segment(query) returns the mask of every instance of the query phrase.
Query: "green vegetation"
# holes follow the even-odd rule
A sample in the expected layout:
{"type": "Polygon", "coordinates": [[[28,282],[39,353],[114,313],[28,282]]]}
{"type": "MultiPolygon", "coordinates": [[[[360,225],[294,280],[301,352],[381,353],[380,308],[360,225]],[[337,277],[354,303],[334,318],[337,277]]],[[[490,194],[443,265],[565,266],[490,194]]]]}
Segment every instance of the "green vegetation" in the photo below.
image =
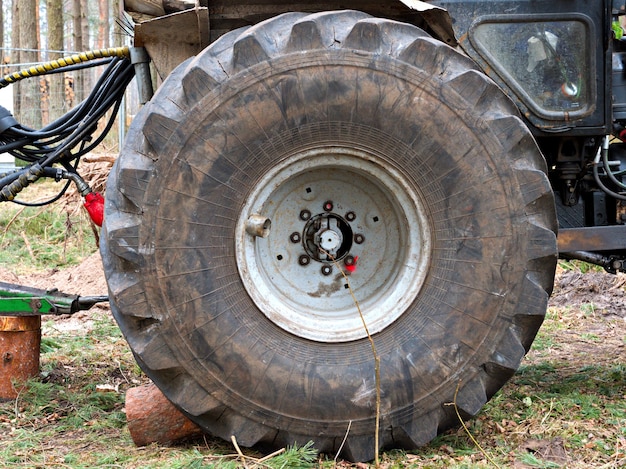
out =
{"type": "MultiPolygon", "coordinates": [[[[97,249],[94,236],[87,215],[83,209],[80,197],[67,196],[63,202],[41,207],[26,207],[9,203],[2,203],[0,211],[0,266],[12,270],[18,265],[20,273],[68,266],[79,262],[97,249]]],[[[28,201],[43,200],[52,197],[60,185],[49,181],[43,181],[29,189],[29,193],[23,195],[28,201]]]]}
{"type": "Polygon", "coordinates": [[[566,271],[572,271],[570,270],[578,271],[583,274],[590,272],[599,272],[604,271],[602,267],[582,261],[576,260],[559,260],[558,266],[566,271]]]}

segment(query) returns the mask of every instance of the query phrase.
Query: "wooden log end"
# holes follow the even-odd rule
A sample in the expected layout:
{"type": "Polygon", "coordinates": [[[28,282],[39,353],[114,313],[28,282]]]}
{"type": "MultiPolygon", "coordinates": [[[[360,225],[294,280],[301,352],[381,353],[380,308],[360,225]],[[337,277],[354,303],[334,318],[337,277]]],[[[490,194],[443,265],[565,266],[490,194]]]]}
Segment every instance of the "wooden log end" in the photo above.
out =
{"type": "Polygon", "coordinates": [[[185,438],[197,436],[203,433],[202,429],[190,420],[173,405],[154,384],[150,384],[129,389],[126,393],[126,401],[125,405],[128,429],[136,446],[144,446],[154,443],[168,445],[185,438]]]}
{"type": "Polygon", "coordinates": [[[24,316],[22,317],[0,317],[0,401],[12,400],[18,396],[20,390],[28,379],[38,376],[40,363],[41,325],[41,316],[24,316]]]}

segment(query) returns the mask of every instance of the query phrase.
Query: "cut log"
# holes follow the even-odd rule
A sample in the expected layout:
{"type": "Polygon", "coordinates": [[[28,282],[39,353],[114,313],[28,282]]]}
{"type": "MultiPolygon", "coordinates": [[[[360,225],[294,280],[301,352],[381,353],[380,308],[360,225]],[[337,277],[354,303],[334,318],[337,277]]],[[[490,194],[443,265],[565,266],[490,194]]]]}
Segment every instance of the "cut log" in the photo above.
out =
{"type": "Polygon", "coordinates": [[[19,383],[23,383],[30,378],[35,377],[39,374],[41,333],[41,316],[25,316],[23,317],[0,317],[0,400],[6,400],[15,399],[19,392],[19,383]]]}
{"type": "Polygon", "coordinates": [[[154,384],[150,384],[129,389],[126,393],[126,409],[127,425],[134,443],[138,446],[144,446],[154,443],[167,445],[183,439],[201,435],[203,431],[176,408],[161,392],[154,384]]]}

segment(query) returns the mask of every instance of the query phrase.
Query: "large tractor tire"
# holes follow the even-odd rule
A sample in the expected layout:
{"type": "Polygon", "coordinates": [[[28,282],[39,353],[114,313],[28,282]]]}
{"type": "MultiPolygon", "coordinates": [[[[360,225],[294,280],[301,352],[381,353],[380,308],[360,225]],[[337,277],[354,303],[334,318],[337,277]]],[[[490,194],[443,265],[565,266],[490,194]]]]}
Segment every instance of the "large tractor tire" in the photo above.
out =
{"type": "Polygon", "coordinates": [[[353,11],[312,14],[289,13],[228,34],[175,70],[135,119],[121,155],[109,179],[102,250],[113,312],[141,367],[171,401],[209,433],[248,446],[278,447],[312,440],[319,451],[335,455],[347,433],[341,456],[356,461],[373,459],[377,392],[371,334],[380,360],[380,448],[414,448],[429,442],[438,432],[456,423],[453,399],[465,417],[474,415],[515,372],[543,320],[556,264],[556,217],[544,160],[512,103],[469,59],[415,27],[353,11]]]}

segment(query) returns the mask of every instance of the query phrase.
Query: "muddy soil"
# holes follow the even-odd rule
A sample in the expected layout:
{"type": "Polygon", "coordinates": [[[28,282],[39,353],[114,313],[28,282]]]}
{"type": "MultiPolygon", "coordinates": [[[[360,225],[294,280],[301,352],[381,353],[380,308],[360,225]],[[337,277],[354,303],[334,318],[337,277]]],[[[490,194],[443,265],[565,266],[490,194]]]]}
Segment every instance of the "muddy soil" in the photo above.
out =
{"type": "MultiPolygon", "coordinates": [[[[544,330],[554,330],[555,342],[549,349],[549,360],[570,365],[573,370],[586,366],[619,363],[626,357],[626,274],[613,275],[602,271],[592,270],[584,273],[577,269],[567,270],[559,268],[555,279],[554,290],[549,303],[548,322],[554,322],[550,325],[544,323],[544,330]]],[[[532,350],[526,357],[526,362],[534,362],[546,359],[546,351],[538,352],[532,350]]]]}

